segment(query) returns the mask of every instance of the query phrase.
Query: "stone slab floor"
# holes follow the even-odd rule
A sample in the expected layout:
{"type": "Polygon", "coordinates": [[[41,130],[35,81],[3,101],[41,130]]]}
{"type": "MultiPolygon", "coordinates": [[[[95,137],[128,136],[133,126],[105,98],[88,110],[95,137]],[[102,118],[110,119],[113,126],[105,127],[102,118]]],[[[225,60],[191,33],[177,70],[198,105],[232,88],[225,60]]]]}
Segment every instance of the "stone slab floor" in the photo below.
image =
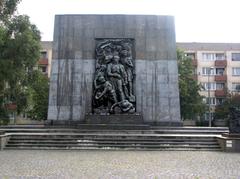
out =
{"type": "Polygon", "coordinates": [[[32,151],[22,150],[15,151],[0,151],[0,179],[33,179],[37,178],[56,179],[125,179],[165,179],[169,178],[176,179],[221,179],[240,179],[240,153],[208,152],[184,151],[62,151],[56,150],[52,151],[40,150],[32,151]]]}

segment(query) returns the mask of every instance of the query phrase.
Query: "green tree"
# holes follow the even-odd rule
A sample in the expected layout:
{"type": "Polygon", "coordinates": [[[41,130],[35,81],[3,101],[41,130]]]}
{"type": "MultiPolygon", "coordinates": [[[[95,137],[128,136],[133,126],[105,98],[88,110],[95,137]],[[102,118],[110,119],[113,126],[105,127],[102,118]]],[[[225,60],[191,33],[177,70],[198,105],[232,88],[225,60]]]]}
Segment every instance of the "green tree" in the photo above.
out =
{"type": "Polygon", "coordinates": [[[215,109],[214,118],[215,119],[228,119],[229,117],[229,112],[230,114],[229,108],[231,107],[235,107],[239,109],[240,109],[240,96],[239,92],[235,93],[228,93],[226,98],[224,102],[220,105],[217,105],[215,109]]]}
{"type": "Polygon", "coordinates": [[[25,110],[27,106],[27,99],[29,83],[29,77],[31,77],[32,73],[40,54],[40,33],[36,26],[30,23],[28,16],[22,15],[17,15],[15,14],[18,4],[21,0],[0,0],[0,66],[0,118],[6,116],[6,107],[5,107],[7,103],[15,103],[17,106],[17,112],[19,113],[25,110]]]}
{"type": "Polygon", "coordinates": [[[192,60],[191,59],[186,57],[184,53],[184,52],[179,49],[177,49],[178,68],[179,72],[179,79],[180,105],[181,117],[183,120],[188,119],[194,119],[198,116],[202,115],[205,112],[206,106],[203,102],[203,98],[199,93],[200,89],[201,89],[200,85],[198,85],[197,81],[193,79],[194,71],[192,64],[192,60]]]}
{"type": "Polygon", "coordinates": [[[28,105],[28,115],[29,115],[31,119],[38,120],[45,120],[47,119],[48,103],[49,86],[49,82],[48,78],[39,71],[34,71],[31,81],[31,85],[28,90],[29,94],[28,105]]]}

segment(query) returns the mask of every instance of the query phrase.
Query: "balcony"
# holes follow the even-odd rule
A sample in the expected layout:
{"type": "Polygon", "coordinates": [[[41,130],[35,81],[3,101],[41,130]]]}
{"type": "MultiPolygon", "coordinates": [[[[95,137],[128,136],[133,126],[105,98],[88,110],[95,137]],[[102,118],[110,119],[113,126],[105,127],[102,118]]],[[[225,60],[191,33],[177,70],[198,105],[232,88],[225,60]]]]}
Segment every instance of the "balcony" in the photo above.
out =
{"type": "Polygon", "coordinates": [[[227,75],[215,75],[215,81],[218,82],[226,82],[227,80],[227,75]]]}
{"type": "Polygon", "coordinates": [[[9,110],[13,111],[16,110],[17,106],[16,103],[7,103],[9,104],[5,104],[6,109],[9,110]]]}
{"type": "Polygon", "coordinates": [[[193,66],[197,66],[198,64],[198,63],[197,59],[192,59],[192,64],[193,66]]]}
{"type": "Polygon", "coordinates": [[[225,97],[226,96],[226,92],[223,90],[215,90],[215,97],[225,97]]]}
{"type": "Polygon", "coordinates": [[[38,61],[38,65],[48,65],[48,59],[46,58],[42,58],[38,61]]]}
{"type": "Polygon", "coordinates": [[[227,65],[227,60],[216,60],[215,62],[215,66],[218,67],[226,67],[227,65]]]}

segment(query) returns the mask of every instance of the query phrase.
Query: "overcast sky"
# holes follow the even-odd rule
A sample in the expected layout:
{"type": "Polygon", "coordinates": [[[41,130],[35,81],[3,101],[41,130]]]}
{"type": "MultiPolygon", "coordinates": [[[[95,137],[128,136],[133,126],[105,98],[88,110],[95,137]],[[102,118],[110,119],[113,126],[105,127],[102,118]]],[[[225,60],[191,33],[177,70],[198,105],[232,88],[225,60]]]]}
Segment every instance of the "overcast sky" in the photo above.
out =
{"type": "Polygon", "coordinates": [[[240,43],[240,0],[22,0],[18,9],[19,14],[25,14],[29,16],[32,23],[36,24],[41,32],[42,40],[52,40],[53,38],[54,15],[57,14],[142,14],[165,15],[172,15],[175,17],[176,39],[177,42],[227,42],[231,43],[235,42],[240,43]]]}

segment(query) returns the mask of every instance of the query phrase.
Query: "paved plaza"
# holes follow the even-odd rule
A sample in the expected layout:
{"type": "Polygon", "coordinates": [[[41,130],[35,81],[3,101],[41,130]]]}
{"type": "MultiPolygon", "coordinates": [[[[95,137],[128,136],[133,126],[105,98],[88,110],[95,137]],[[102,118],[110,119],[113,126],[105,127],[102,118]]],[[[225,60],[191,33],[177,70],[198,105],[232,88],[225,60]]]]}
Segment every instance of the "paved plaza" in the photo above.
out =
{"type": "Polygon", "coordinates": [[[31,150],[15,151],[11,151],[0,151],[0,178],[7,179],[17,178],[26,179],[32,178],[63,179],[116,179],[156,179],[161,178],[165,179],[169,178],[178,179],[178,178],[185,179],[206,179],[210,178],[213,179],[217,178],[228,179],[240,179],[240,153],[208,152],[184,151],[61,151],[57,150],[51,151],[36,150],[36,151],[31,150]]]}

